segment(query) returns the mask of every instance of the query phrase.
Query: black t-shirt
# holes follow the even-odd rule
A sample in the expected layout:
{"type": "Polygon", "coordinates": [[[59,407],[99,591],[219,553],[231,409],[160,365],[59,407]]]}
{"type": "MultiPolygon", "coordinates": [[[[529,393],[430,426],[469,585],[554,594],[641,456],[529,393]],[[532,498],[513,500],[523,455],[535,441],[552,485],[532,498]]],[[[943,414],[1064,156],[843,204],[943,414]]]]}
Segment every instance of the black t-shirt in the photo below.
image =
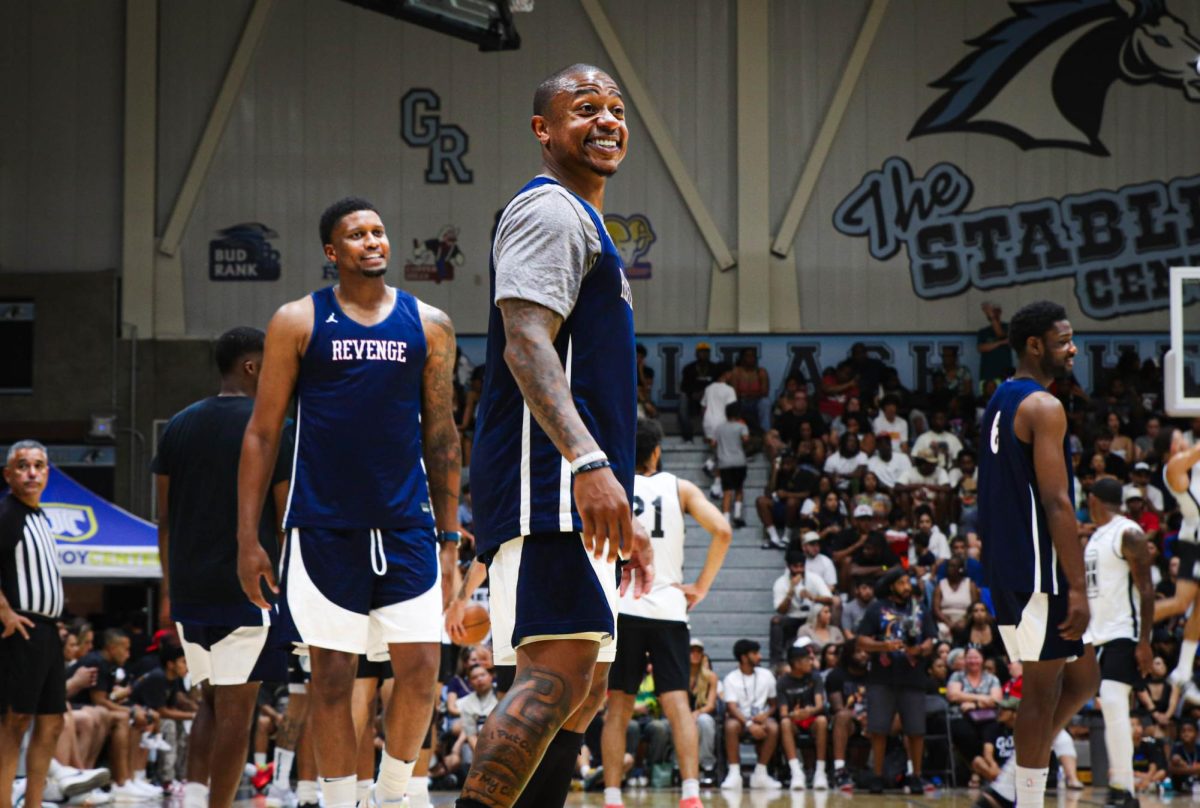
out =
{"type": "MultiPolygon", "coordinates": [[[[876,599],[867,609],[855,633],[881,641],[895,639],[905,640],[906,634],[906,624],[910,619],[919,632],[916,639],[920,642],[937,637],[937,631],[930,612],[919,605],[911,603],[900,607],[891,599],[876,599]]],[[[918,657],[915,664],[910,660],[904,649],[895,652],[871,654],[867,677],[868,683],[925,689],[927,678],[925,657],[918,657]]]]}
{"type": "Polygon", "coordinates": [[[1134,772],[1145,773],[1149,771],[1151,764],[1156,765],[1160,771],[1165,771],[1167,767],[1163,746],[1159,741],[1149,736],[1143,736],[1142,741],[1134,748],[1133,766],[1134,772]]]}
{"type": "Polygon", "coordinates": [[[177,696],[185,691],[181,679],[169,680],[164,670],[160,667],[145,674],[136,680],[133,686],[131,698],[132,703],[156,710],[160,710],[165,706],[174,705],[177,696]]]}
{"type": "Polygon", "coordinates": [[[807,494],[815,491],[820,477],[808,469],[798,465],[788,474],[784,474],[782,469],[776,480],[777,489],[790,493],[807,494]]]}
{"type": "MultiPolygon", "coordinates": [[[[174,416],[167,426],[152,466],[154,473],[168,477],[170,592],[174,619],[232,626],[261,624],[261,612],[246,599],[237,577],[237,478],[243,436],[255,402],[247,396],[214,396],[195,403],[174,416]]],[[[271,493],[267,492],[259,528],[260,541],[276,569],[280,558],[276,532],[283,516],[277,513],[271,493]]],[[[295,431],[290,423],[284,429],[270,486],[290,479],[295,431]]]]}
{"type": "Polygon", "coordinates": [[[879,541],[872,536],[865,544],[853,553],[852,558],[854,564],[864,567],[874,567],[883,566],[890,569],[901,564],[899,557],[894,553],[886,543],[882,543],[878,546],[879,552],[873,555],[869,555],[870,551],[868,549],[873,541],[879,541]]]}
{"type": "Polygon", "coordinates": [[[715,381],[721,369],[719,365],[710,361],[702,364],[698,359],[684,366],[682,373],[681,391],[698,400],[702,396],[708,385],[715,381]]]}
{"type": "MultiPolygon", "coordinates": [[[[1179,756],[1185,764],[1193,765],[1200,761],[1200,748],[1194,744],[1190,750],[1180,741],[1176,741],[1173,745],[1172,750],[1172,757],[1179,756]]],[[[1186,775],[1173,777],[1175,790],[1180,791],[1184,791],[1190,788],[1192,783],[1195,778],[1193,776],[1186,775]]]]}
{"type": "Polygon", "coordinates": [[[118,684],[125,684],[123,673],[118,674],[119,667],[104,658],[100,651],[92,651],[70,666],[68,676],[72,674],[79,668],[95,668],[97,672],[96,682],[90,690],[86,689],[79,692],[71,700],[72,704],[81,705],[92,705],[91,692],[97,690],[108,696],[118,684]],[[119,677],[122,681],[118,682],[119,677]]]}
{"type": "Polygon", "coordinates": [[[815,707],[817,695],[825,696],[825,686],[819,676],[810,672],[806,677],[795,677],[789,671],[778,678],[776,686],[777,699],[787,713],[796,706],[803,707],[815,707]]]}
{"type": "Polygon", "coordinates": [[[840,666],[837,666],[831,670],[825,679],[824,684],[826,694],[841,693],[843,701],[843,707],[850,706],[850,697],[859,695],[866,682],[865,675],[856,675],[840,666]]]}
{"type": "Polygon", "coordinates": [[[983,733],[983,742],[992,744],[994,748],[994,758],[997,764],[1002,767],[1011,758],[1015,751],[1013,735],[1013,729],[997,721],[991,721],[985,725],[983,733]]]}

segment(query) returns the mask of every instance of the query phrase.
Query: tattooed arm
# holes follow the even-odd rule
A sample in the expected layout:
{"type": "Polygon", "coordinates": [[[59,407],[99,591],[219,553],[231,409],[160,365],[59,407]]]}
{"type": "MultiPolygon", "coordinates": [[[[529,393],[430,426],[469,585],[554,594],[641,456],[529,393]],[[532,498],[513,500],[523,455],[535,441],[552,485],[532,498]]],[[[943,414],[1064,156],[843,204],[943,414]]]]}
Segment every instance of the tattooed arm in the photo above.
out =
{"type": "MultiPolygon", "coordinates": [[[[537,303],[520,299],[503,299],[498,303],[503,315],[506,340],[505,361],[518,385],[531,414],[560,452],[569,461],[599,449],[597,442],[587,429],[577,411],[562,364],[554,347],[554,341],[564,320],[559,314],[537,303]]],[[[578,474],[573,483],[574,499],[582,520],[585,547],[598,556],[604,552],[605,539],[609,539],[608,559],[615,560],[621,547],[629,551],[633,542],[632,516],[626,494],[609,467],[578,474]]]]}
{"type": "MultiPolygon", "coordinates": [[[[422,382],[422,412],[421,416],[423,456],[435,522],[439,531],[459,531],[457,511],[460,487],[461,463],[461,441],[454,419],[453,373],[456,359],[456,341],[453,325],[446,313],[420,302],[419,310],[427,345],[427,353],[422,382]]],[[[440,549],[443,580],[443,606],[447,605],[458,583],[457,543],[448,542],[440,549]]]]}
{"type": "Polygon", "coordinates": [[[1139,671],[1144,676],[1149,676],[1153,657],[1151,649],[1152,621],[1155,605],[1155,592],[1150,573],[1151,560],[1148,553],[1146,536],[1139,528],[1129,528],[1122,537],[1121,553],[1127,562],[1140,600],[1139,636],[1135,650],[1135,656],[1139,671]]]}

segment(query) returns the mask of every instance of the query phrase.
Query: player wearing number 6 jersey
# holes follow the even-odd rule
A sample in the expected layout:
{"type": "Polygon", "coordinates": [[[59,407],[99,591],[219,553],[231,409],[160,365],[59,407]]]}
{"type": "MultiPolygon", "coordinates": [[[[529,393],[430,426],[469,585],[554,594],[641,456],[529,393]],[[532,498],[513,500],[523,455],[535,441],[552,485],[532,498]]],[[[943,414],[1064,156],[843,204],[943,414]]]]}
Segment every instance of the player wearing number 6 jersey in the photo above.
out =
{"type": "Polygon", "coordinates": [[[623,805],[620,788],[627,725],[632,714],[635,696],[645,675],[647,658],[653,666],[655,690],[670,725],[682,780],[681,808],[699,808],[699,760],[698,731],[688,699],[689,653],[688,610],[704,599],[724,559],[733,535],[728,521],[694,484],[660,470],[662,430],[656,422],[639,419],[637,427],[633,511],[650,536],[655,553],[657,574],[651,591],[637,599],[628,591],[619,602],[617,653],[609,673],[609,695],[602,742],[606,807],[623,805]],[[685,529],[684,514],[692,516],[712,536],[703,568],[695,583],[683,583],[685,529]]]}
{"type": "Polygon", "coordinates": [[[1046,301],[1029,304],[1017,312],[1010,322],[1010,342],[1018,357],[1018,371],[992,394],[980,428],[987,442],[979,455],[979,528],[983,545],[983,563],[991,589],[1000,632],[1010,658],[1024,664],[1024,694],[1015,723],[1015,783],[1003,774],[979,799],[985,805],[1042,806],[1052,742],[1057,733],[1095,692],[1098,679],[1094,651],[1081,640],[1089,621],[1083,558],[1073,504],[1066,415],[1062,404],[1046,388],[1070,371],[1076,351],[1071,326],[1061,305],[1046,301]]]}

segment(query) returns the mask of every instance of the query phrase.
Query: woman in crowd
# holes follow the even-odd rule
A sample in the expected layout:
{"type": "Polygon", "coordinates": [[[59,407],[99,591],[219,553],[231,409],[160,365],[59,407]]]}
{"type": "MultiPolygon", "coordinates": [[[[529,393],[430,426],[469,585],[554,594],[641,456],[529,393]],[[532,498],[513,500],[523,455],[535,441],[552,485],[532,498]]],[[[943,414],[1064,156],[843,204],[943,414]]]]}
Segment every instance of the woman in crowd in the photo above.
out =
{"type": "Polygon", "coordinates": [[[1110,452],[1119,456],[1125,460],[1130,467],[1137,459],[1137,452],[1132,439],[1121,431],[1123,426],[1122,421],[1117,412],[1111,411],[1106,414],[1104,430],[1111,438],[1110,452]]]}
{"type": "Polygon", "coordinates": [[[717,727],[715,719],[715,714],[718,698],[718,679],[704,650],[704,644],[698,640],[693,640],[690,648],[689,665],[689,702],[693,716],[697,723],[699,738],[699,758],[702,780],[709,785],[715,784],[717,727]]]}
{"type": "Polygon", "coordinates": [[[998,628],[994,619],[983,602],[977,599],[971,605],[968,611],[967,623],[964,629],[954,634],[955,646],[976,648],[980,649],[984,657],[989,658],[997,657],[1004,653],[1004,649],[998,628]]]}
{"type": "Polygon", "coordinates": [[[961,633],[967,629],[968,613],[971,605],[979,600],[979,591],[975,584],[965,575],[965,561],[957,556],[947,560],[946,577],[939,581],[933,591],[932,610],[939,629],[939,636],[943,639],[949,639],[953,633],[961,633]]]}
{"type": "MultiPolygon", "coordinates": [[[[951,732],[955,750],[966,765],[982,752],[982,743],[985,732],[996,719],[998,704],[1003,695],[999,679],[983,669],[984,657],[978,647],[971,647],[964,652],[964,671],[953,673],[948,680],[946,697],[951,706],[951,732]]],[[[977,777],[972,777],[972,788],[979,785],[977,777]]]]}
{"type": "Polygon", "coordinates": [[[1171,686],[1167,680],[1168,669],[1162,656],[1154,656],[1151,674],[1135,692],[1139,708],[1134,714],[1142,720],[1148,734],[1157,739],[1174,740],[1174,724],[1173,720],[1179,700],[1179,689],[1171,686]]]}
{"type": "Polygon", "coordinates": [[[832,611],[829,605],[822,604],[817,608],[810,609],[809,621],[797,631],[796,640],[806,636],[812,641],[815,654],[819,659],[823,658],[823,650],[826,645],[843,643],[845,638],[841,629],[831,623],[832,611]]]}

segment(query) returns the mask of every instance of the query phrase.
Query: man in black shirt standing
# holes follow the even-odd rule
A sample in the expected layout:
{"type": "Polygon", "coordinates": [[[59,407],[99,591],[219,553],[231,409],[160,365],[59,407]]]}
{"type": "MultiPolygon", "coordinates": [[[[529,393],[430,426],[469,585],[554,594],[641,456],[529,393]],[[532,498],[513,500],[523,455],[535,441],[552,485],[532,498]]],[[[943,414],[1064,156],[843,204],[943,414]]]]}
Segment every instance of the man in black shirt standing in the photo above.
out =
{"type": "MultiPolygon", "coordinates": [[[[237,577],[237,478],[243,434],[252,412],[262,361],[264,333],[257,329],[242,327],[224,333],[215,343],[215,358],[221,377],[219,394],[195,403],[174,416],[168,424],[154,462],[159,510],[159,545],[164,577],[161,622],[175,621],[192,679],[204,685],[204,698],[193,727],[184,808],[208,805],[226,808],[232,804],[242,772],[259,685],[263,681],[286,681],[286,651],[269,637],[276,610],[261,610],[247,600],[237,577]]],[[[287,500],[293,441],[291,428],[285,428],[271,484],[273,496],[267,499],[259,528],[260,542],[276,568],[281,548],[279,531],[287,500]]]]}
{"type": "Polygon", "coordinates": [[[61,616],[64,598],[56,549],[49,522],[40,507],[40,498],[48,482],[49,466],[47,450],[40,443],[29,440],[17,442],[8,451],[3,476],[10,491],[0,502],[0,709],[0,808],[11,808],[13,786],[23,738],[32,722],[34,729],[26,760],[27,781],[24,805],[40,808],[50,760],[63,726],[66,682],[61,643],[55,621],[61,616]]]}
{"type": "Polygon", "coordinates": [[[857,629],[858,648],[871,654],[867,678],[867,727],[872,743],[874,774],[870,789],[872,793],[882,793],[882,777],[887,741],[895,714],[899,712],[913,774],[908,777],[906,785],[909,794],[921,794],[927,789],[921,775],[925,728],[926,660],[931,655],[937,631],[930,612],[912,598],[912,586],[906,570],[898,566],[888,570],[876,583],[876,599],[867,609],[857,629]]]}
{"type": "Polygon", "coordinates": [[[681,392],[678,412],[680,433],[684,442],[692,443],[694,432],[692,422],[692,416],[699,411],[704,393],[709,384],[716,380],[720,367],[710,361],[710,345],[706,342],[699,342],[696,347],[694,361],[685,365],[682,371],[681,392]]]}

